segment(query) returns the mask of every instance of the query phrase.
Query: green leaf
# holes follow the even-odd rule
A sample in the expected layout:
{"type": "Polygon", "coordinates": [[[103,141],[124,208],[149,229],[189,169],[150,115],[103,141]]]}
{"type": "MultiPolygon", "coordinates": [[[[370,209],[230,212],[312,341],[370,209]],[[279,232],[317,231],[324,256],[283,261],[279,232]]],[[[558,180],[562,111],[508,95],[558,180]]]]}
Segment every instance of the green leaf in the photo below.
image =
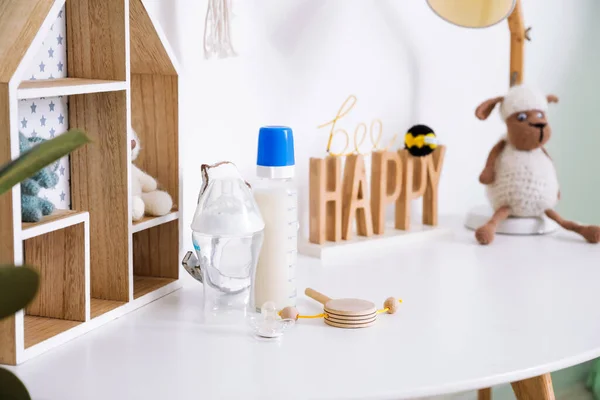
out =
{"type": "Polygon", "coordinates": [[[0,195],[9,190],[17,184],[33,175],[38,171],[68,154],[74,150],[90,141],[86,134],[79,130],[71,130],[53,139],[41,143],[29,150],[23,153],[16,159],[8,163],[0,168],[0,195]]]}
{"type": "Polygon", "coordinates": [[[14,374],[9,371],[5,369],[0,368],[0,399],[5,400],[31,400],[31,397],[27,389],[23,383],[14,374]]]}
{"type": "Polygon", "coordinates": [[[39,286],[39,278],[37,272],[29,267],[25,266],[21,267],[9,266],[0,266],[0,319],[10,316],[22,309],[34,298],[39,286]]]}

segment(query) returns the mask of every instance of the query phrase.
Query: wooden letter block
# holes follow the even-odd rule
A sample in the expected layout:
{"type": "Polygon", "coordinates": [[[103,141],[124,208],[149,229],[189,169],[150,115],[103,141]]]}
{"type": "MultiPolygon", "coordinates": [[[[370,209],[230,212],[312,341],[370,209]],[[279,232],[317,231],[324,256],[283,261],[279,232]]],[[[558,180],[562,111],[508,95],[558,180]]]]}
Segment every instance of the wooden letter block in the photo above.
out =
{"type": "Polygon", "coordinates": [[[353,220],[356,219],[357,233],[360,236],[371,236],[373,232],[370,204],[367,195],[367,186],[364,159],[362,155],[355,154],[347,156],[344,170],[343,191],[343,207],[342,230],[342,238],[346,240],[350,239],[352,235],[353,220]]]}
{"type": "Polygon", "coordinates": [[[323,244],[326,240],[336,242],[341,240],[342,236],[341,228],[342,206],[341,165],[341,158],[331,156],[324,159],[314,158],[310,158],[309,175],[309,242],[317,244],[323,244]]]}
{"type": "Polygon", "coordinates": [[[426,225],[436,226],[438,223],[438,187],[446,149],[444,146],[439,146],[434,152],[426,157],[427,183],[425,192],[423,196],[423,224],[426,225]]]}
{"type": "Polygon", "coordinates": [[[424,195],[426,190],[427,178],[427,171],[425,157],[414,157],[405,149],[397,151],[404,166],[401,192],[396,203],[395,218],[395,228],[401,230],[410,230],[410,213],[411,201],[424,195]]]}
{"type": "Polygon", "coordinates": [[[400,157],[397,152],[385,151],[377,151],[372,153],[371,190],[371,204],[373,224],[373,230],[375,234],[383,234],[385,230],[385,214],[386,206],[395,202],[400,195],[402,187],[402,173],[403,169],[400,157]]]}

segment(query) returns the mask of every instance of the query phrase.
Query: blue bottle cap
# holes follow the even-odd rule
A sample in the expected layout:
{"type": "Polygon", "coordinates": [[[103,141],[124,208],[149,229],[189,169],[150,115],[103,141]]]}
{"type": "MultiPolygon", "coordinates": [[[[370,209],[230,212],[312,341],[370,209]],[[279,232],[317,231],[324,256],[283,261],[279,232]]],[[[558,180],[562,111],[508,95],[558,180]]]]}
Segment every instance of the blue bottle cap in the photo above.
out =
{"type": "Polygon", "coordinates": [[[295,161],[293,133],[291,128],[283,126],[266,126],[260,128],[258,143],[257,166],[257,174],[262,177],[271,178],[293,178],[295,161]]]}

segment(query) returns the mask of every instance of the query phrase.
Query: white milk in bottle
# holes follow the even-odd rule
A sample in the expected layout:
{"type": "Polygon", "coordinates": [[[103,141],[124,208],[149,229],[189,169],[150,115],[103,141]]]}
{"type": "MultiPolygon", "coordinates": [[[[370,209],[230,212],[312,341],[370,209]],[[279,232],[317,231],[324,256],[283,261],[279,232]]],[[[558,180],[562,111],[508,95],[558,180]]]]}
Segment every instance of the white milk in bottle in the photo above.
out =
{"type": "Polygon", "coordinates": [[[273,301],[279,310],[289,306],[295,306],[296,298],[295,271],[297,255],[298,215],[297,207],[298,197],[293,177],[295,168],[293,134],[291,128],[278,126],[267,126],[260,129],[258,146],[257,169],[258,181],[252,189],[265,224],[263,244],[253,278],[251,299],[253,308],[258,311],[266,301],[273,301]]]}

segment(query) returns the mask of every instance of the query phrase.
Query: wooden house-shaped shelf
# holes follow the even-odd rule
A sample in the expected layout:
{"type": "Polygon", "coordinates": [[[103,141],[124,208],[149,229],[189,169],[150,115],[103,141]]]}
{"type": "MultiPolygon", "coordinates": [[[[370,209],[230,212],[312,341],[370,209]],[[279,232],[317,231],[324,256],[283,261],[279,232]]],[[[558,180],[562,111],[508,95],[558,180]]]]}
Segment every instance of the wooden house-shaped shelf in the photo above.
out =
{"type": "Polygon", "coordinates": [[[19,125],[17,109],[19,100],[57,96],[68,96],[70,127],[84,130],[93,141],[70,155],[70,181],[71,210],[58,210],[38,223],[21,223],[20,186],[0,197],[0,263],[29,264],[40,272],[40,290],[32,303],[14,316],[0,321],[0,364],[18,364],[171,292],[179,287],[178,279],[181,233],[179,217],[180,195],[178,120],[178,67],[163,32],[147,12],[141,0],[3,0],[0,5],[0,166],[19,155],[19,125]],[[156,178],[162,188],[171,194],[175,205],[173,211],[165,216],[132,223],[130,197],[130,125],[136,130],[142,142],[142,151],[135,163],[156,178]],[[23,75],[62,9],[66,17],[67,78],[30,81],[23,75]]]}

